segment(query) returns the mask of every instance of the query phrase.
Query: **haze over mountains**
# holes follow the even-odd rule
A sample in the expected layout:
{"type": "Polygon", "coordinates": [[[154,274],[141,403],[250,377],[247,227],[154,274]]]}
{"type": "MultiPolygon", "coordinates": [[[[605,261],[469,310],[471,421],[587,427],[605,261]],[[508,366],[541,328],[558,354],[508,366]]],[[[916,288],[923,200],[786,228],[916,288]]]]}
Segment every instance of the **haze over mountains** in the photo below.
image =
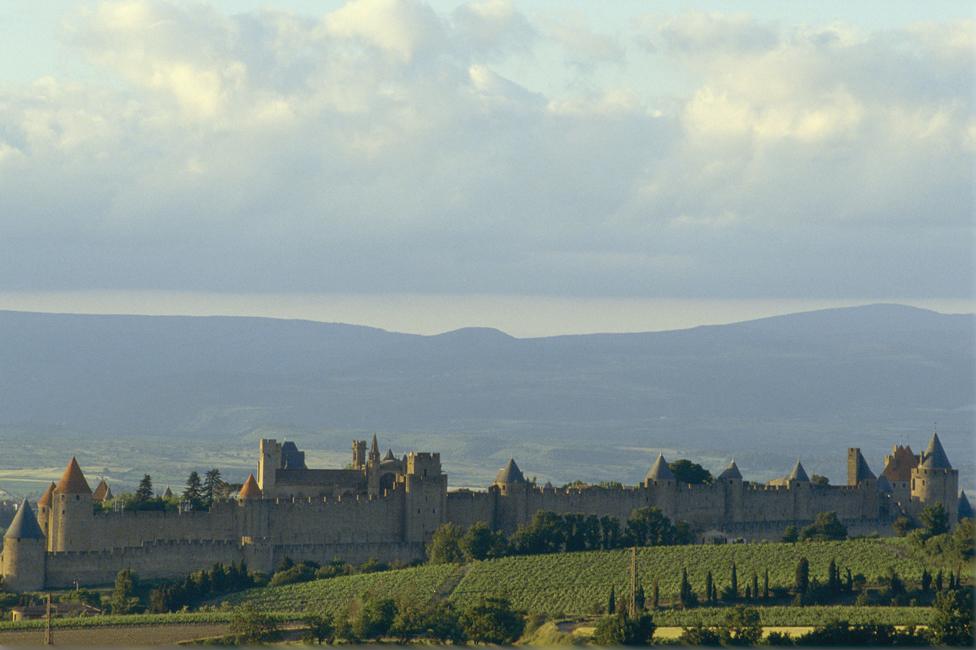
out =
{"type": "Polygon", "coordinates": [[[514,447],[538,457],[520,461],[554,477],[606,462],[622,448],[674,448],[708,450],[717,454],[795,456],[800,449],[840,459],[846,446],[864,445],[878,470],[880,450],[908,435],[921,441],[936,421],[956,464],[971,468],[974,409],[974,315],[948,315],[894,304],[803,313],[726,325],[656,333],[603,334],[517,339],[496,330],[472,328],[431,336],[400,334],[362,326],[242,317],[101,316],[0,312],[0,428],[19,431],[69,432],[134,441],[141,437],[184,437],[238,445],[249,433],[282,430],[313,447],[321,433],[324,446],[345,450],[348,431],[402,432],[406,441],[429,434],[432,446],[456,450],[459,465],[484,456],[498,459],[514,447]]]}

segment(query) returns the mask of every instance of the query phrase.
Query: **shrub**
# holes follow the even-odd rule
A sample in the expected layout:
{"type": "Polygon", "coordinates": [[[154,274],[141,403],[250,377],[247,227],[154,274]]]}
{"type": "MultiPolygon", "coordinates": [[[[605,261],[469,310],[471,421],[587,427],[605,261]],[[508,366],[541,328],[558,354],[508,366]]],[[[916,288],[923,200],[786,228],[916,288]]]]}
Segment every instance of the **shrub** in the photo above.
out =
{"type": "Polygon", "coordinates": [[[478,642],[500,644],[511,644],[520,636],[524,628],[524,620],[522,614],[514,610],[507,599],[494,597],[488,597],[461,612],[460,623],[466,637],[473,641],[478,642]]]}
{"type": "Polygon", "coordinates": [[[592,640],[594,644],[604,646],[624,646],[649,645],[655,629],[653,618],[648,614],[644,613],[632,618],[623,613],[601,618],[596,627],[592,640]]]}

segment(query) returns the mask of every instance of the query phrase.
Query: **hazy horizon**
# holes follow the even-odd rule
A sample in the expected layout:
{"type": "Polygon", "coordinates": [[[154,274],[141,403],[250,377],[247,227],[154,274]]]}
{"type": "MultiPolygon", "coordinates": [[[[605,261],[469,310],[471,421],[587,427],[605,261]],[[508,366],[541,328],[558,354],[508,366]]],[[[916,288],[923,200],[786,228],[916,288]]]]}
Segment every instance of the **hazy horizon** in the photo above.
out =
{"type": "Polygon", "coordinates": [[[468,327],[490,327],[520,338],[571,334],[649,332],[729,323],[814,310],[884,303],[918,307],[944,313],[975,313],[976,302],[968,300],[920,300],[916,299],[858,300],[697,300],[498,295],[443,295],[227,294],[180,292],[104,292],[26,293],[0,292],[0,310],[74,314],[172,316],[246,316],[342,323],[366,326],[406,333],[430,335],[468,327]]]}

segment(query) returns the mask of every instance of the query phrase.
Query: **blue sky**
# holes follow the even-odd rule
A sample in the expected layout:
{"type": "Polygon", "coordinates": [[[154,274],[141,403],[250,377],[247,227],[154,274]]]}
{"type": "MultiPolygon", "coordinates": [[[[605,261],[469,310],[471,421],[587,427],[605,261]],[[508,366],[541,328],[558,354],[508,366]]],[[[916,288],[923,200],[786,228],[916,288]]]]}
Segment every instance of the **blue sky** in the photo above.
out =
{"type": "MultiPolygon", "coordinates": [[[[378,316],[391,299],[425,328],[462,324],[514,324],[510,314],[538,304],[532,333],[560,330],[574,305],[590,316],[591,328],[613,329],[601,315],[612,313],[625,328],[706,321],[700,305],[712,304],[726,317],[791,307],[895,300],[964,309],[973,299],[973,20],[968,3],[566,2],[355,0],[348,2],[163,2],[123,1],[7,3],[0,7],[0,307],[87,310],[193,311],[208,301],[226,311],[295,315],[299,296],[336,296],[338,318],[390,324],[378,316]],[[673,317],[648,320],[655,304],[673,317]]],[[[330,317],[309,306],[309,317],[330,317]]]]}

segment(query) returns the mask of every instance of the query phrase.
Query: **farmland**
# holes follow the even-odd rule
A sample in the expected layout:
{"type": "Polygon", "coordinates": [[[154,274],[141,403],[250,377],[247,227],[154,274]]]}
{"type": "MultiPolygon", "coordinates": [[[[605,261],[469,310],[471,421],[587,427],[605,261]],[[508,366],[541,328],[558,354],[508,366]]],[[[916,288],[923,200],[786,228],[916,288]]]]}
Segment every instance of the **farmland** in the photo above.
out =
{"type": "MultiPolygon", "coordinates": [[[[626,589],[630,551],[623,550],[512,557],[473,563],[463,568],[456,565],[430,565],[378,573],[345,576],[291,585],[255,589],[225,598],[232,604],[250,600],[266,611],[295,612],[311,609],[338,611],[356,596],[386,596],[414,601],[432,600],[444,586],[449,593],[438,594],[462,607],[485,596],[505,596],[522,610],[554,616],[586,616],[604,605],[612,585],[620,594],[626,589]]],[[[662,603],[670,602],[678,591],[681,568],[687,568],[692,587],[701,592],[707,571],[711,570],[717,587],[727,586],[732,562],[737,564],[741,592],[750,583],[753,571],[761,578],[768,567],[771,588],[792,586],[795,566],[801,556],[810,560],[811,577],[825,582],[829,561],[835,560],[843,573],[849,567],[853,574],[863,574],[871,584],[893,567],[905,580],[918,581],[923,566],[903,540],[867,539],[840,542],[772,543],[768,544],[653,547],[638,549],[638,570],[649,599],[654,579],[658,580],[662,603]]],[[[884,607],[885,617],[894,617],[900,624],[928,618],[927,610],[918,608],[909,612],[884,607]]],[[[704,609],[687,612],[669,612],[661,616],[713,616],[717,609],[704,609]]],[[[787,624],[781,620],[783,608],[769,607],[762,610],[772,617],[770,624],[787,624]]],[[[872,621],[878,622],[881,607],[878,612],[869,612],[872,621]]],[[[818,608],[803,608],[812,613],[818,608]]]]}
{"type": "MultiPolygon", "coordinates": [[[[754,571],[761,581],[765,570],[769,569],[770,587],[790,587],[793,583],[795,566],[802,556],[809,560],[811,577],[825,582],[830,559],[834,559],[842,572],[849,567],[854,574],[863,574],[870,583],[893,567],[904,578],[911,581],[918,580],[924,567],[901,540],[864,539],[835,542],[778,543],[737,545],[651,547],[638,550],[638,570],[646,593],[650,596],[654,579],[658,581],[662,602],[673,600],[679,589],[681,570],[686,567],[693,589],[703,591],[706,573],[710,570],[719,589],[728,584],[731,564],[736,562],[741,592],[750,581],[754,571]]],[[[513,557],[475,563],[451,595],[452,601],[460,603],[488,595],[508,596],[515,606],[530,612],[552,615],[577,615],[591,613],[605,603],[612,585],[620,594],[627,583],[630,550],[619,550],[513,557]]]]}
{"type": "Polygon", "coordinates": [[[296,612],[310,610],[337,612],[356,596],[390,597],[399,599],[423,602],[433,599],[441,585],[461,568],[455,565],[426,565],[412,568],[338,577],[282,586],[253,589],[227,597],[224,601],[235,604],[245,601],[253,602],[264,611],[285,612],[296,612]]]}

